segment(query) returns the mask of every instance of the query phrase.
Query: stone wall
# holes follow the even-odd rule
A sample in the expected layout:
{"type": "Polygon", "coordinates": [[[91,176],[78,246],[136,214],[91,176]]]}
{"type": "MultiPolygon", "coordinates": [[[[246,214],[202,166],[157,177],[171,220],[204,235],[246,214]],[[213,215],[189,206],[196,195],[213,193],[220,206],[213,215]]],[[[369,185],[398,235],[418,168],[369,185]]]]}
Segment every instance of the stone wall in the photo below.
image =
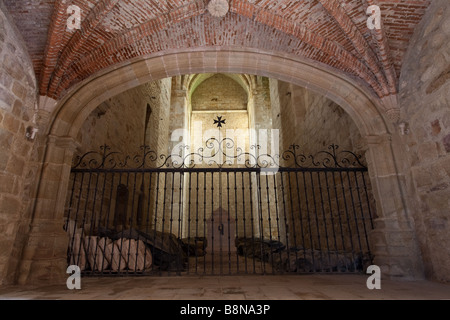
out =
{"type": "Polygon", "coordinates": [[[417,27],[414,35],[411,39],[409,50],[405,58],[400,78],[400,95],[401,119],[405,124],[406,134],[401,137],[407,149],[406,157],[410,169],[407,175],[411,208],[414,213],[416,230],[419,241],[425,267],[426,276],[440,281],[450,281],[450,257],[448,250],[450,243],[450,196],[450,58],[449,54],[450,50],[450,23],[448,18],[450,14],[450,8],[447,0],[433,1],[422,21],[417,27]]]}
{"type": "Polygon", "coordinates": [[[37,173],[33,160],[37,159],[39,139],[37,134],[35,141],[27,140],[25,135],[28,127],[37,127],[37,120],[34,116],[34,109],[36,105],[36,81],[31,61],[29,57],[24,43],[2,3],[0,1],[0,182],[0,285],[14,282],[17,276],[16,272],[21,256],[22,249],[29,231],[29,212],[34,183],[37,173]]]}
{"type": "MultiPolygon", "coordinates": [[[[171,78],[152,82],[124,92],[102,103],[86,120],[78,135],[78,141],[80,145],[73,161],[78,161],[77,157],[91,151],[103,152],[100,147],[106,145],[110,148],[106,153],[119,151],[119,155],[107,158],[117,160],[116,164],[120,167],[120,161],[127,161],[127,168],[137,168],[140,164],[135,162],[134,156],[142,154],[141,146],[145,145],[158,154],[167,154],[169,137],[169,123],[171,88],[171,78]]],[[[73,175],[69,185],[69,196],[66,203],[66,216],[77,223],[78,227],[84,225],[87,233],[90,227],[100,225],[118,229],[125,227],[141,225],[153,219],[144,212],[151,212],[152,208],[144,208],[143,205],[149,203],[148,195],[154,200],[157,195],[155,186],[151,187],[144,181],[141,175],[133,173],[124,173],[115,175],[104,173],[85,174],[83,178],[80,173],[73,175]],[[80,188],[83,180],[84,187],[80,188]]],[[[147,157],[147,167],[160,166],[159,161],[152,161],[147,157]]],[[[159,201],[163,200],[162,195],[158,194],[159,201]]],[[[98,165],[101,159],[97,157],[98,165]]]]}
{"type": "Polygon", "coordinates": [[[149,83],[127,91],[107,100],[101,104],[96,109],[86,120],[78,135],[77,139],[80,146],[78,154],[94,150],[99,150],[100,146],[107,144],[112,150],[122,152],[129,155],[138,152],[140,146],[147,145],[153,150],[166,153],[168,149],[170,105],[171,97],[171,77],[149,83]]]}
{"type": "Polygon", "coordinates": [[[226,75],[220,74],[216,74],[209,78],[199,85],[191,99],[193,110],[246,110],[247,108],[248,96],[244,89],[235,81],[226,75]]]}
{"type": "Polygon", "coordinates": [[[114,151],[122,152],[125,154],[133,154],[138,150],[139,146],[143,145],[145,140],[144,122],[146,113],[146,106],[150,99],[146,97],[146,85],[123,93],[102,103],[86,120],[78,135],[78,141],[81,147],[78,153],[82,153],[95,150],[99,151],[101,146],[106,144],[114,151]]]}
{"type": "Polygon", "coordinates": [[[271,90],[272,104],[279,107],[274,109],[273,116],[276,127],[280,128],[282,137],[283,150],[287,150],[290,144],[295,143],[299,145],[305,152],[312,154],[324,150],[332,144],[339,145],[341,150],[348,150],[356,152],[365,152],[360,133],[355,124],[348,114],[337,104],[323,96],[301,87],[287,83],[271,79],[271,90]],[[278,96],[279,103],[275,100],[278,96]]]}
{"type": "MultiPolygon", "coordinates": [[[[191,151],[197,153],[200,148],[204,148],[204,156],[209,157],[215,154],[219,156],[201,161],[197,156],[192,159],[199,162],[196,167],[210,168],[209,161],[220,163],[231,160],[232,167],[238,167],[243,165],[242,161],[230,158],[237,155],[239,147],[244,151],[249,150],[250,142],[248,133],[249,127],[249,118],[247,109],[248,97],[246,92],[236,81],[229,77],[221,74],[217,74],[210,77],[201,83],[192,94],[191,101],[192,110],[190,131],[191,135],[191,151]],[[220,115],[225,122],[220,131],[214,122],[220,115]],[[228,148],[226,142],[219,144],[222,139],[232,139],[234,143],[228,148]],[[211,149],[207,147],[206,141],[211,138],[218,139],[211,144],[211,149]],[[226,152],[228,158],[222,155],[222,151],[226,152]]],[[[212,213],[222,207],[224,212],[223,223],[229,218],[234,221],[236,209],[234,193],[227,189],[233,185],[234,178],[226,175],[217,173],[209,174],[193,174],[186,177],[185,188],[187,195],[188,202],[185,208],[185,235],[209,236],[207,223],[212,217],[212,213]],[[189,218],[189,210],[192,210],[192,216],[189,218]],[[219,189],[223,190],[219,197],[219,189]],[[198,223],[194,219],[198,215],[198,223]]],[[[239,180],[236,186],[242,192],[242,184],[239,180]]],[[[237,215],[242,216],[241,207],[237,215]]],[[[216,221],[216,226],[220,222],[216,221]]]]}
{"type": "MultiPolygon", "coordinates": [[[[375,204],[367,174],[359,172],[304,172],[285,174],[278,178],[278,188],[286,190],[284,198],[279,196],[278,203],[285,203],[287,213],[285,217],[291,230],[296,230],[296,233],[290,232],[290,246],[310,249],[356,251],[368,252],[368,247],[366,239],[372,226],[370,219],[376,219],[375,204]]],[[[363,156],[360,160],[362,165],[367,166],[364,155],[366,149],[356,125],[340,106],[326,98],[306,89],[294,85],[271,79],[270,84],[274,128],[279,128],[281,151],[293,151],[292,144],[299,145],[295,151],[297,155],[303,154],[306,158],[297,158],[306,161],[302,165],[314,168],[309,158],[310,155],[315,156],[315,161],[326,159],[317,153],[324,151],[337,154],[339,160],[344,156],[353,161],[353,156],[347,153],[340,155],[340,151],[349,151],[363,156]],[[335,148],[328,148],[333,144],[335,148]]],[[[288,161],[283,164],[291,167],[294,162],[288,161]]],[[[334,166],[333,161],[322,164],[334,166]]]]}
{"type": "Polygon", "coordinates": [[[154,81],[146,85],[148,88],[148,94],[151,99],[150,105],[151,111],[146,130],[146,145],[149,145],[151,149],[161,154],[169,154],[169,141],[171,134],[170,130],[171,122],[171,112],[172,78],[165,78],[165,79],[154,81]]]}
{"type": "MultiPolygon", "coordinates": [[[[254,153],[256,149],[250,146],[256,143],[261,145],[260,153],[278,153],[271,149],[270,136],[268,141],[259,137],[260,130],[267,130],[261,134],[269,135],[272,127],[272,117],[270,99],[269,82],[267,78],[258,77],[256,86],[248,96],[243,88],[235,81],[223,75],[216,75],[203,82],[194,92],[192,98],[191,135],[191,150],[196,152],[201,145],[208,157],[210,151],[217,152],[225,152],[229,158],[217,158],[213,160],[221,163],[226,161],[232,168],[243,168],[246,160],[252,160],[246,154],[234,159],[238,154],[247,153],[254,153]],[[217,142],[213,142],[211,149],[206,148],[205,140],[214,136],[218,139],[218,129],[213,120],[220,116],[227,121],[221,130],[221,139],[226,138],[232,139],[226,141],[219,146],[217,142]],[[221,104],[209,103],[219,95],[221,104]],[[244,110],[239,110],[241,105],[249,108],[244,110]],[[200,110],[197,104],[203,106],[200,110]]],[[[185,205],[185,234],[204,236],[210,237],[209,225],[213,212],[217,213],[220,207],[223,211],[221,219],[224,224],[231,224],[238,237],[257,237],[263,234],[266,238],[278,236],[279,229],[274,225],[270,228],[266,225],[270,214],[273,220],[276,221],[276,206],[273,193],[268,194],[266,186],[273,187],[274,176],[268,177],[254,173],[231,173],[193,174],[186,177],[184,190],[188,196],[185,205]],[[188,212],[192,209],[190,219],[188,212]],[[260,192],[258,197],[258,187],[260,192]],[[265,225],[261,225],[263,220],[265,225]]],[[[202,163],[196,167],[208,167],[208,160],[202,163]]],[[[218,224],[217,217],[215,223],[218,224]]],[[[233,239],[229,240],[234,243],[233,239]]]]}

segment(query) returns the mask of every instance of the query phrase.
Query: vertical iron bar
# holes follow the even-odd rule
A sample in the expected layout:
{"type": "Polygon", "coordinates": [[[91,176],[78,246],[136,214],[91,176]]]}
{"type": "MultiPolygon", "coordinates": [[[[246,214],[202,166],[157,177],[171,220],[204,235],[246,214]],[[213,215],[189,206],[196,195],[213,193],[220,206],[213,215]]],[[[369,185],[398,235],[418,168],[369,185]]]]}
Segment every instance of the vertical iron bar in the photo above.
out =
{"type": "MultiPolygon", "coordinates": [[[[123,252],[123,246],[124,234],[126,226],[127,225],[122,224],[122,236],[120,242],[120,247],[119,252],[121,256],[123,252]]],[[[127,190],[129,190],[129,178],[130,172],[127,172],[126,187],[127,190]]],[[[122,259],[119,259],[119,262],[118,267],[119,273],[121,273],[120,270],[122,259]]],[[[125,217],[124,218],[122,222],[125,222],[126,224],[126,218],[128,214],[128,208],[127,208],[125,217]]],[[[127,195],[129,199],[129,194],[127,194],[127,195]]],[[[128,205],[128,202],[127,203],[128,205]]],[[[128,261],[127,262],[128,264],[128,261]]]]}
{"type": "Polygon", "coordinates": [[[229,173],[228,171],[226,172],[227,178],[227,222],[228,228],[227,232],[228,246],[228,264],[229,274],[231,274],[231,245],[230,241],[231,237],[230,230],[230,196],[229,177],[229,173]]]}
{"type": "Polygon", "coordinates": [[[77,178],[77,173],[74,173],[72,190],[68,216],[67,221],[67,231],[68,233],[72,232],[72,235],[70,241],[69,259],[69,263],[70,265],[75,264],[74,249],[74,243],[75,235],[77,227],[78,215],[79,211],[79,207],[81,196],[81,190],[83,183],[84,173],[81,173],[81,176],[80,191],[76,207],[75,218],[73,225],[73,231],[69,230],[70,226],[69,224],[70,220],[72,201],[74,195],[75,189],[75,185],[77,178]]]}
{"type": "Polygon", "coordinates": [[[374,229],[372,214],[371,209],[370,203],[368,195],[366,182],[365,179],[365,173],[367,173],[367,171],[362,174],[363,181],[363,185],[368,208],[369,216],[371,227],[371,229],[374,229]]]}
{"type": "MultiPolygon", "coordinates": [[[[279,216],[278,201],[277,188],[276,173],[273,173],[274,192],[275,204],[276,219],[277,231],[277,235],[278,243],[281,243],[280,227],[279,225],[280,221],[279,216]]],[[[280,264],[281,266],[282,256],[282,250],[279,248],[278,247],[279,252],[280,264]]],[[[273,273],[275,273],[275,269],[272,260],[272,265],[273,273]]]]}
{"type": "MultiPolygon", "coordinates": [[[[135,262],[135,266],[130,267],[130,260],[131,242],[132,236],[131,238],[133,227],[132,229],[133,223],[133,217],[135,210],[135,198],[136,194],[137,176],[137,172],[134,172],[134,176],[133,191],[132,200],[131,211],[129,219],[129,234],[127,256],[127,265],[128,267],[126,272],[128,276],[130,269],[136,271],[137,263],[137,258],[135,262]]],[[[136,211],[136,215],[137,217],[137,213],[136,211]]]]}
{"type": "Polygon", "coordinates": [[[268,216],[269,236],[269,242],[270,254],[270,258],[268,256],[268,258],[271,262],[272,269],[272,273],[274,273],[273,258],[273,250],[272,246],[273,246],[272,238],[271,213],[272,215],[270,208],[271,203],[270,202],[269,181],[268,176],[268,172],[267,171],[265,175],[266,177],[266,190],[267,204],[268,210],[267,212],[268,216]]]}
{"type": "MultiPolygon", "coordinates": [[[[235,205],[235,223],[234,221],[235,227],[235,234],[233,240],[233,245],[236,246],[236,238],[237,238],[239,234],[238,221],[238,203],[237,184],[237,172],[234,172],[234,184],[235,198],[235,202],[234,207],[235,205]]],[[[238,251],[236,248],[236,259],[237,269],[236,273],[239,274],[239,258],[238,251]]],[[[245,211],[242,212],[245,213],[245,211]]]]}
{"type": "Polygon", "coordinates": [[[351,228],[349,215],[346,196],[342,174],[342,171],[339,171],[339,173],[341,184],[340,182],[343,195],[343,199],[345,207],[346,217],[348,230],[348,234],[350,238],[351,250],[352,261],[354,262],[355,261],[354,252],[353,239],[352,232],[351,228]]]}
{"type": "Polygon", "coordinates": [[[301,233],[302,245],[305,262],[308,261],[306,255],[306,250],[304,233],[303,220],[303,213],[301,201],[300,187],[298,179],[298,172],[295,171],[296,184],[297,188],[297,193],[299,210],[299,214],[301,233]]]}
{"type": "MultiPolygon", "coordinates": [[[[350,175],[348,170],[346,173],[347,175],[348,183],[351,199],[352,208],[353,212],[355,226],[356,230],[360,253],[362,254],[363,248],[362,250],[362,246],[361,239],[359,229],[357,216],[356,215],[356,211],[353,194],[353,189],[352,184],[350,180],[350,175]]],[[[356,270],[356,264],[355,266],[355,272],[356,270]]]]}
{"type": "MultiPolygon", "coordinates": [[[[329,205],[330,214],[330,218],[332,227],[334,243],[335,245],[335,249],[336,261],[338,261],[338,249],[336,233],[335,227],[336,228],[334,221],[333,207],[331,202],[330,187],[328,181],[328,172],[325,172],[325,179],[327,191],[327,197],[329,205]]],[[[337,209],[339,215],[339,206],[337,206],[337,209]]],[[[338,205],[337,202],[336,205],[338,205]]]]}
{"type": "MultiPolygon", "coordinates": [[[[179,205],[178,220],[178,233],[177,231],[178,240],[181,244],[182,238],[182,213],[184,208],[183,207],[183,190],[182,186],[184,181],[184,174],[181,170],[179,173],[179,188],[178,192],[179,198],[179,202],[178,207],[179,205]]],[[[189,275],[189,243],[188,241],[188,245],[187,266],[187,272],[189,275]]]]}
{"type": "Polygon", "coordinates": [[[258,199],[258,206],[259,204],[258,211],[259,218],[258,219],[259,224],[260,244],[260,250],[261,254],[260,258],[260,262],[262,270],[262,273],[265,274],[265,265],[263,248],[264,238],[263,222],[262,203],[261,182],[261,173],[259,170],[257,173],[257,181],[258,189],[257,187],[258,199]]]}
{"type": "MultiPolygon", "coordinates": [[[[246,172],[241,172],[241,178],[242,182],[241,186],[242,190],[242,202],[243,208],[242,212],[243,224],[243,232],[244,244],[246,240],[247,242],[246,227],[246,215],[245,196],[245,189],[244,184],[245,186],[244,177],[244,173],[246,172]]],[[[243,247],[244,260],[245,271],[246,275],[248,273],[247,256],[247,250],[244,249],[246,247],[243,247]]],[[[236,218],[237,220],[237,215],[236,218]]]]}
{"type": "MultiPolygon", "coordinates": [[[[107,173],[105,171],[104,175],[102,191],[100,208],[99,211],[98,218],[97,227],[100,227],[101,226],[101,222],[103,207],[105,190],[106,186],[106,177],[107,173]]],[[[94,256],[97,257],[98,250],[99,248],[99,244],[97,243],[94,256]]],[[[96,266],[100,268],[99,273],[103,273],[103,271],[102,267],[98,266],[96,266]]],[[[102,265],[105,258],[104,253],[102,256],[102,265]]],[[[96,259],[93,261],[97,261],[97,259],[96,259]]],[[[98,174],[100,175],[100,171],[98,174]]]]}
{"type": "MultiPolygon", "coordinates": [[[[188,175],[189,182],[188,193],[188,241],[187,239],[188,246],[187,250],[188,254],[188,261],[189,261],[190,247],[189,249],[191,234],[191,197],[192,185],[192,181],[191,172],[189,172],[188,175]]],[[[189,274],[189,262],[188,263],[188,269],[187,273],[189,274]]]]}
{"type": "Polygon", "coordinates": [[[211,199],[212,203],[211,210],[211,246],[212,244],[211,257],[212,261],[211,268],[211,275],[214,275],[214,230],[215,232],[214,223],[214,172],[211,172],[211,199]]]}
{"type": "MultiPolygon", "coordinates": [[[[118,233],[117,224],[118,217],[116,215],[117,209],[115,204],[114,208],[115,212],[114,213],[113,226],[114,224],[114,230],[116,234],[118,233]]],[[[117,240],[117,239],[113,241],[113,244],[111,252],[111,257],[110,261],[113,261],[114,253],[117,247],[114,243],[119,240],[117,240]]],[[[119,187],[122,183],[122,175],[123,174],[119,173],[119,178],[118,185],[119,187]]],[[[115,194],[116,198],[116,205],[117,203],[117,190],[115,194]]],[[[120,272],[118,267],[117,274],[121,273],[120,272]]],[[[121,253],[119,250],[119,256],[120,258],[121,253]]]]}
{"type": "MultiPolygon", "coordinates": [[[[332,172],[333,182],[334,189],[335,193],[336,203],[338,210],[338,217],[341,236],[342,246],[343,253],[346,254],[346,248],[343,230],[342,225],[341,213],[341,209],[339,203],[338,195],[337,190],[337,186],[335,176],[335,172],[332,172]]],[[[343,266],[345,267],[346,271],[349,271],[347,265],[343,266]]],[[[339,270],[340,270],[339,266],[337,266],[339,270]]]]}
{"type": "MultiPolygon", "coordinates": [[[[358,181],[357,171],[353,171],[356,183],[356,187],[357,191],[359,204],[364,233],[364,237],[366,244],[367,250],[369,257],[370,258],[371,258],[371,254],[370,247],[368,239],[368,235],[367,231],[365,218],[364,215],[364,211],[362,205],[361,193],[358,181]]],[[[362,255],[362,260],[364,257],[364,252],[362,252],[363,256],[362,255]]],[[[364,172],[361,172],[361,175],[364,175],[364,172]]]]}
{"type": "MultiPolygon", "coordinates": [[[[102,215],[103,207],[103,201],[105,193],[105,191],[106,175],[104,180],[103,178],[103,185],[100,205],[100,209],[98,214],[98,218],[97,229],[100,225],[100,220],[102,215]]],[[[94,217],[95,216],[94,212],[96,212],[95,207],[95,201],[97,200],[94,200],[94,204],[92,205],[93,209],[91,225],[91,234],[92,236],[93,225],[95,224],[94,217]]],[[[98,244],[98,242],[95,247],[94,258],[94,265],[93,269],[100,267],[95,265],[97,262],[98,244]]],[[[102,172],[98,172],[97,175],[97,180],[95,189],[95,193],[97,193],[98,181],[100,179],[101,173],[102,172]]],[[[97,199],[97,194],[94,197],[94,199],[97,199]]],[[[100,273],[103,270],[99,270],[100,273]]],[[[103,258],[104,260],[104,255],[103,258]]]]}
{"type": "MultiPolygon", "coordinates": [[[[365,179],[365,175],[368,174],[367,170],[363,172],[362,173],[363,186],[367,205],[369,216],[370,226],[372,230],[374,229],[371,207],[368,194],[367,187],[365,179]]],[[[369,255],[371,265],[373,262],[373,257],[369,250],[369,255]]],[[[368,239],[367,240],[368,242],[368,239]]]]}
{"type": "MultiPolygon", "coordinates": [[[[175,173],[173,170],[171,173],[172,177],[171,184],[171,190],[170,201],[168,205],[170,205],[170,217],[169,221],[170,221],[168,238],[169,236],[169,239],[172,235],[173,223],[173,206],[175,202],[174,201],[174,187],[175,177],[175,173]]],[[[176,274],[179,275],[181,270],[180,271],[181,257],[177,255],[176,260],[176,274]]],[[[170,267],[169,270],[170,272],[170,267]]]]}
{"type": "MultiPolygon", "coordinates": [[[[328,261],[330,268],[331,266],[331,260],[330,251],[329,240],[327,224],[324,205],[325,206],[323,195],[323,191],[320,173],[322,172],[317,171],[317,178],[319,183],[320,199],[322,211],[324,229],[325,233],[327,251],[328,261]]],[[[326,177],[326,171],[325,173],[324,171],[325,175],[326,177]]],[[[333,270],[329,270],[330,272],[333,270]]]]}
{"type": "MultiPolygon", "coordinates": [[[[287,272],[291,272],[290,255],[290,243],[289,234],[290,232],[287,217],[286,208],[285,193],[285,189],[283,177],[283,172],[280,172],[281,186],[282,199],[283,207],[283,211],[285,226],[285,233],[287,252],[287,264],[288,268],[287,272]]],[[[280,255],[280,268],[282,268],[283,262],[281,252],[280,255]]],[[[291,210],[292,212],[292,207],[291,210]]]]}
{"type": "Polygon", "coordinates": [[[228,228],[227,229],[227,235],[223,234],[223,236],[225,236],[227,241],[226,242],[228,250],[227,254],[226,254],[228,258],[228,274],[231,274],[231,259],[230,234],[230,208],[229,189],[230,191],[229,184],[229,173],[227,170],[226,175],[226,181],[227,187],[226,185],[227,195],[227,217],[223,218],[227,221],[222,221],[223,232],[224,234],[224,224],[226,223],[228,228]]]}
{"type": "Polygon", "coordinates": [[[218,232],[219,242],[219,265],[220,275],[223,275],[223,233],[222,235],[223,229],[223,223],[222,196],[222,172],[223,171],[219,170],[219,219],[218,226],[222,226],[222,230],[219,234],[218,232]]]}
{"type": "MultiPolygon", "coordinates": [[[[130,218],[128,218],[128,207],[127,210],[127,214],[125,218],[125,223],[130,223],[129,230],[131,236],[131,217],[133,216],[135,187],[134,185],[133,190],[133,195],[131,196],[132,200],[131,205],[131,209],[130,218]]],[[[132,242],[128,241],[128,245],[127,256],[125,260],[126,269],[125,274],[128,275],[130,267],[129,265],[130,261],[130,247],[131,243],[132,242]]],[[[125,230],[126,224],[122,229],[122,240],[121,244],[120,251],[123,257],[123,243],[125,230]]],[[[127,175],[127,189],[129,189],[130,177],[130,172],[128,172],[127,175]]],[[[134,178],[136,179],[136,174],[134,174],[134,178]]]]}
{"type": "Polygon", "coordinates": [[[304,189],[305,197],[305,201],[307,213],[307,218],[310,242],[311,250],[311,255],[313,267],[313,271],[311,272],[316,272],[316,263],[315,258],[314,245],[312,236],[312,232],[310,214],[307,186],[306,183],[305,172],[303,171],[302,173],[304,189]]]}
{"type": "Polygon", "coordinates": [[[195,243],[196,247],[195,254],[195,274],[198,274],[198,252],[197,254],[198,248],[198,239],[200,238],[199,235],[199,172],[197,172],[196,175],[196,238],[195,243]]]}
{"type": "MultiPolygon", "coordinates": [[[[113,173],[111,173],[111,180],[110,191],[108,207],[105,225],[106,228],[109,229],[109,220],[111,211],[111,207],[113,196],[114,186],[114,182],[115,174],[113,173]]],[[[107,242],[105,238],[103,249],[103,253],[104,252],[106,252],[106,250],[107,242]]],[[[104,262],[106,258],[105,258],[102,262],[102,270],[104,270],[104,262]]],[[[111,262],[110,274],[112,274],[113,270],[112,269],[112,264],[111,262]]],[[[106,257],[106,253],[105,253],[105,257],[106,257]]]]}
{"type": "MultiPolygon", "coordinates": [[[[158,224],[157,218],[158,214],[159,196],[159,189],[160,181],[161,177],[160,176],[161,172],[159,171],[158,170],[157,175],[156,191],[155,196],[155,203],[154,224],[154,235],[152,253],[152,261],[153,266],[152,271],[154,271],[155,263],[156,240],[157,228],[157,222],[158,224]]],[[[160,277],[162,275],[161,268],[162,260],[160,255],[160,261],[158,261],[160,264],[159,269],[159,273],[160,277]]],[[[164,216],[164,211],[163,214],[164,216]]]]}
{"type": "MultiPolygon", "coordinates": [[[[82,235],[85,233],[88,238],[87,248],[85,247],[86,260],[89,265],[91,269],[91,274],[93,274],[95,270],[95,255],[93,261],[92,266],[89,258],[90,254],[91,246],[91,237],[93,229],[93,221],[95,209],[96,196],[97,192],[98,184],[98,174],[90,172],[88,193],[86,198],[86,202],[85,213],[83,220],[83,224],[82,235]],[[86,218],[88,208],[90,193],[90,186],[92,174],[96,175],[96,180],[94,189],[94,193],[92,206],[91,213],[90,226],[89,231],[85,230],[85,224],[89,219],[89,217],[86,218]]],[[[83,235],[79,244],[84,245],[84,239],[83,235]]]]}
{"type": "Polygon", "coordinates": [[[255,247],[254,243],[255,239],[254,230],[254,219],[253,208],[253,204],[252,181],[252,175],[250,171],[249,173],[249,177],[250,195],[250,203],[251,223],[251,227],[252,239],[251,244],[252,250],[253,256],[252,254],[253,266],[253,273],[256,273],[256,263],[255,258],[256,260],[255,253],[255,247]]]}
{"type": "Polygon", "coordinates": [[[66,230],[69,234],[69,223],[72,210],[72,206],[74,193],[75,189],[75,185],[77,173],[71,173],[71,174],[73,182],[72,185],[70,198],[69,202],[68,211],[66,219],[66,230]]]}
{"type": "MultiPolygon", "coordinates": [[[[207,172],[205,172],[207,171],[203,172],[203,187],[204,185],[203,192],[203,234],[207,242],[207,244],[206,248],[212,245],[211,243],[208,243],[208,239],[206,225],[207,227],[206,210],[206,206],[207,202],[206,198],[207,184],[207,172]]],[[[206,252],[203,259],[204,264],[203,273],[206,274],[206,261],[208,253],[206,252]]]]}
{"type": "MultiPolygon", "coordinates": [[[[167,172],[164,172],[164,182],[163,197],[163,201],[162,220],[162,224],[161,233],[162,231],[161,238],[161,245],[164,245],[165,231],[165,226],[164,228],[166,217],[166,203],[167,183],[167,172]]],[[[170,276],[170,261],[167,269],[168,273],[168,276],[170,276]]]]}
{"type": "MultiPolygon", "coordinates": [[[[87,212],[90,193],[90,192],[92,173],[91,171],[87,172],[89,173],[88,185],[85,203],[84,207],[84,211],[82,223],[82,228],[80,238],[79,255],[77,263],[78,266],[80,261],[81,255],[81,248],[84,247],[83,240],[84,242],[85,225],[87,212]]],[[[85,258],[87,264],[88,260],[86,254],[86,250],[84,250],[85,258]]]]}
{"type": "Polygon", "coordinates": [[[316,198],[315,193],[316,193],[312,171],[309,171],[310,178],[312,191],[314,207],[314,215],[316,223],[317,235],[318,241],[319,254],[320,256],[319,267],[323,272],[323,260],[322,249],[320,233],[317,210],[316,198]]]}
{"type": "MultiPolygon", "coordinates": [[[[291,209],[292,229],[295,247],[295,256],[296,262],[295,260],[295,265],[297,265],[298,258],[297,237],[296,233],[297,233],[295,222],[294,210],[293,201],[292,191],[291,176],[292,171],[288,171],[289,194],[291,209]]],[[[306,255],[305,250],[303,247],[303,252],[305,260],[306,260],[306,255]]],[[[303,235],[303,231],[302,233],[302,239],[304,245],[303,235]]],[[[298,182],[297,184],[297,192],[298,190],[298,182]]],[[[299,270],[296,271],[299,272],[299,270]]]]}
{"type": "MultiPolygon", "coordinates": [[[[150,217],[151,205],[151,197],[152,177],[153,173],[151,170],[149,173],[149,181],[147,206],[146,223],[146,234],[149,234],[150,217]]],[[[144,260],[143,271],[145,274],[146,266],[145,262],[146,264],[147,258],[146,260],[148,250],[146,249],[148,249],[147,245],[144,245],[145,250],[144,253],[144,260]]],[[[152,269],[153,267],[154,262],[152,260],[152,269]]],[[[144,181],[146,180],[143,177],[144,181]]],[[[145,178],[145,173],[144,176],[145,178]]]]}

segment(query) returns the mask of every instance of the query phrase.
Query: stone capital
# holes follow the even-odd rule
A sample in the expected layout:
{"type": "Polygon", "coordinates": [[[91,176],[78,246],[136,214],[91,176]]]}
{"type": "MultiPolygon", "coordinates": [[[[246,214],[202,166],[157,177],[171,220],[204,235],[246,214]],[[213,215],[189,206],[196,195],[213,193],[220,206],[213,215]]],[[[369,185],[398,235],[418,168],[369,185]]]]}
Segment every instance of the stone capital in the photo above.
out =
{"type": "Polygon", "coordinates": [[[364,137],[364,139],[367,145],[371,146],[384,144],[385,143],[390,143],[392,140],[392,138],[390,134],[384,134],[380,135],[368,135],[364,137]]]}
{"type": "Polygon", "coordinates": [[[51,113],[49,111],[42,109],[38,109],[36,112],[36,122],[38,126],[40,129],[45,128],[46,128],[49,123],[51,117],[51,113]]]}
{"type": "Polygon", "coordinates": [[[398,100],[398,95],[396,94],[391,94],[391,95],[381,98],[382,101],[384,105],[385,111],[385,113],[388,119],[393,123],[397,123],[400,119],[400,110],[398,100]]]}
{"type": "Polygon", "coordinates": [[[39,110],[43,110],[48,112],[49,113],[53,112],[56,106],[57,102],[56,100],[46,96],[40,96],[39,99],[39,110]]]}
{"type": "Polygon", "coordinates": [[[48,138],[48,143],[49,147],[51,145],[60,148],[67,149],[73,152],[75,152],[78,147],[79,149],[80,145],[74,138],[70,137],[61,137],[53,135],[49,135],[48,138]]]}
{"type": "Polygon", "coordinates": [[[176,90],[172,90],[172,94],[176,97],[180,97],[181,98],[186,97],[187,93],[187,90],[181,89],[174,89],[176,90]]]}

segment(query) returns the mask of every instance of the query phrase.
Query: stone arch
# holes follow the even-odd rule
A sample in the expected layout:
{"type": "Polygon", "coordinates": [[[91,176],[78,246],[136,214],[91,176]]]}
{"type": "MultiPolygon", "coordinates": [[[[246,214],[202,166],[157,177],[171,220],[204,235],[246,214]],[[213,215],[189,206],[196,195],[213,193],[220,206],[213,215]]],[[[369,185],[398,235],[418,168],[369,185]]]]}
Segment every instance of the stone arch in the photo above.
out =
{"type": "Polygon", "coordinates": [[[45,243],[49,243],[49,236],[53,245],[51,257],[44,256],[32,246],[28,245],[22,263],[22,283],[33,283],[40,280],[61,281],[65,278],[67,237],[61,227],[72,159],[77,134],[84,121],[99,104],[109,98],[127,90],[145,83],[163,78],[186,74],[203,73],[219,73],[250,74],[269,77],[301,86],[323,95],[340,105],[354,121],[367,142],[368,148],[366,156],[379,214],[372,237],[376,262],[386,275],[393,277],[414,278],[421,277],[422,272],[420,256],[417,252],[416,242],[403,193],[403,187],[397,167],[395,153],[403,152],[393,146],[390,129],[381,112],[383,106],[379,99],[360,83],[332,70],[305,60],[301,61],[288,55],[241,48],[199,48],[182,51],[161,53],[131,61],[99,73],[79,84],[59,101],[52,115],[48,131],[48,141],[40,184],[37,196],[31,237],[37,241],[46,239],[45,243]],[[54,208],[53,212],[48,212],[48,208],[54,208]],[[400,244],[404,250],[398,250],[400,244]]]}
{"type": "MultiPolygon", "coordinates": [[[[187,86],[188,94],[191,96],[201,84],[216,74],[210,73],[208,74],[197,74],[190,76],[187,82],[187,86]]],[[[248,95],[252,89],[252,85],[249,81],[245,76],[246,75],[236,74],[224,73],[223,75],[228,77],[233,80],[240,85],[248,95]]]]}
{"type": "Polygon", "coordinates": [[[50,126],[49,134],[58,136],[73,137],[87,116],[103,101],[115,95],[137,86],[151,81],[182,74],[207,73],[255,74],[270,77],[304,87],[321,94],[341,105],[355,122],[363,135],[376,135],[390,133],[381,113],[383,109],[382,102],[364,85],[335,70],[307,60],[299,61],[298,57],[294,57],[284,54],[277,55],[273,53],[239,48],[218,51],[217,48],[203,49],[162,53],[130,61],[119,66],[105,70],[87,79],[68,92],[58,103],[52,117],[53,121],[50,126]]]}

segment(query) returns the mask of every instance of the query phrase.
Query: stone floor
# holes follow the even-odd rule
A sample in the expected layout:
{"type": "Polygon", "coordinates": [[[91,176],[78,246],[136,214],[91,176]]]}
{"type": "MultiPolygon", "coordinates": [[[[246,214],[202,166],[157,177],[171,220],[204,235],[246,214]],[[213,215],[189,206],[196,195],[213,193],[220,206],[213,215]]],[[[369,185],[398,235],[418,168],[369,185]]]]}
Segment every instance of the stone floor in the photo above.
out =
{"type": "Polygon", "coordinates": [[[81,290],[68,290],[66,284],[36,287],[24,286],[16,286],[0,287],[0,300],[6,300],[433,300],[450,299],[450,284],[445,284],[426,281],[407,281],[381,280],[381,289],[369,290],[366,285],[367,275],[323,275],[253,276],[245,276],[201,277],[197,276],[173,277],[160,277],[98,278],[82,277],[81,282],[81,290]]]}

